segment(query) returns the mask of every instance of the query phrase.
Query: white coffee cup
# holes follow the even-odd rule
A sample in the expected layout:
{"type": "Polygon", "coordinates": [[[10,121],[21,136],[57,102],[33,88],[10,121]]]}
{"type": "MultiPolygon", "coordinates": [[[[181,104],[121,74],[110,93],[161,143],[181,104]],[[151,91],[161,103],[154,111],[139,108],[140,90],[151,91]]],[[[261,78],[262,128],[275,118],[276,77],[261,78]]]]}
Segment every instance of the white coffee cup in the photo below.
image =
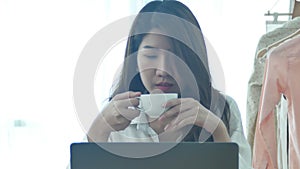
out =
{"type": "Polygon", "coordinates": [[[150,118],[157,118],[163,114],[166,110],[166,108],[162,107],[163,104],[172,99],[178,98],[178,94],[176,93],[161,93],[157,94],[143,94],[139,97],[140,103],[138,107],[142,112],[147,114],[150,118]]]}

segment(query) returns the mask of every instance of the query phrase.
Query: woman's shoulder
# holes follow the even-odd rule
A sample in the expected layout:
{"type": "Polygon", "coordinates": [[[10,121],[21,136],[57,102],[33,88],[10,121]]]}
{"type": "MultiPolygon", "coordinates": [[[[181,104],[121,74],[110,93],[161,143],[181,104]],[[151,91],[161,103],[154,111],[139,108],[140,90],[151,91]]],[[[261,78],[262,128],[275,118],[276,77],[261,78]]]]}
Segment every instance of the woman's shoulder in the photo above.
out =
{"type": "Polygon", "coordinates": [[[240,113],[237,103],[234,98],[226,94],[222,93],[221,93],[228,105],[231,113],[238,113],[238,114],[240,113]]]}
{"type": "Polygon", "coordinates": [[[237,105],[236,101],[233,99],[234,98],[228,95],[224,94],[222,95],[224,96],[226,101],[227,101],[229,105],[237,105]]]}
{"type": "Polygon", "coordinates": [[[222,95],[224,96],[227,103],[228,104],[231,116],[232,117],[236,117],[237,119],[237,116],[239,120],[240,118],[240,111],[238,106],[237,103],[234,98],[228,95],[224,94],[222,95]]]}

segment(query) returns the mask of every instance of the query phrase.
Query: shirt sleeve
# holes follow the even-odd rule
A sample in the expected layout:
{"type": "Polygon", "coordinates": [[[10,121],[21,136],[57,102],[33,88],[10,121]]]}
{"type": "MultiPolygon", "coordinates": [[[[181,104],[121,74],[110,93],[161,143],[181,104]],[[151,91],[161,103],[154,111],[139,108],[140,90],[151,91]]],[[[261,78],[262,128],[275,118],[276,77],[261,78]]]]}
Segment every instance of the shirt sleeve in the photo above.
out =
{"type": "Polygon", "coordinates": [[[255,131],[256,122],[257,114],[259,107],[259,99],[261,94],[263,73],[264,71],[264,62],[257,59],[255,59],[254,64],[254,70],[249,80],[248,85],[247,98],[246,117],[246,123],[247,139],[251,147],[253,147],[253,143],[255,131]]]}
{"type": "Polygon", "coordinates": [[[231,112],[229,122],[229,134],[232,142],[234,142],[238,144],[239,148],[239,168],[242,169],[252,169],[251,164],[251,151],[250,146],[248,142],[245,137],[242,124],[241,115],[238,107],[235,101],[231,97],[227,96],[226,95],[226,99],[229,105],[230,111],[231,112]]]}
{"type": "Polygon", "coordinates": [[[285,63],[284,56],[278,56],[278,54],[272,52],[266,62],[266,65],[264,79],[262,93],[260,100],[260,108],[258,114],[257,122],[254,141],[253,154],[253,168],[277,168],[277,148],[275,124],[275,105],[280,101],[281,94],[284,90],[285,78],[284,73],[287,68],[285,63]]]}

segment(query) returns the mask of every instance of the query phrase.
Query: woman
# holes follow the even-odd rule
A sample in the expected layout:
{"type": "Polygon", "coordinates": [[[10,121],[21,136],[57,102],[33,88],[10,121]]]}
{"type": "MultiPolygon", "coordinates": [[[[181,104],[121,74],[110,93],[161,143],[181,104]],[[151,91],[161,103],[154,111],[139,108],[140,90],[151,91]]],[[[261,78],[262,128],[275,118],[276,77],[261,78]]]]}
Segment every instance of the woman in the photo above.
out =
{"type": "Polygon", "coordinates": [[[184,141],[203,142],[207,141],[224,142],[235,142],[239,145],[240,153],[240,168],[248,168],[250,165],[250,148],[244,136],[239,111],[235,102],[233,99],[220,93],[212,87],[205,44],[201,29],[195,17],[189,9],[183,4],[177,1],[154,1],[147,4],[139,13],[136,17],[131,29],[127,42],[124,64],[122,70],[118,83],[115,87],[109,103],[102,111],[94,121],[88,133],[88,140],[93,142],[104,141],[110,141],[114,142],[125,141],[133,142],[136,141],[152,141],[156,142],[167,141],[184,141]],[[138,108],[139,102],[138,96],[148,93],[178,93],[178,99],[174,99],[166,102],[163,106],[169,109],[157,119],[149,119],[148,123],[142,127],[136,119],[142,114],[138,108]]]}

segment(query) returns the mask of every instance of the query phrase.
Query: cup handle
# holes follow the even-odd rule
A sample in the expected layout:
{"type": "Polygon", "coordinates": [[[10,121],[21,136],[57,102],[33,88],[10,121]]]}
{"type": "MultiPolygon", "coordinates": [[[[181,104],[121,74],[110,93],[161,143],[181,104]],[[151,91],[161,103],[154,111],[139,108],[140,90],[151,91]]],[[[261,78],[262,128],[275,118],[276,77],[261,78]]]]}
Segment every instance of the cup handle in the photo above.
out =
{"type": "MultiPolygon", "coordinates": [[[[131,106],[127,108],[131,109],[138,110],[142,112],[144,112],[144,109],[139,107],[137,107],[131,106]]],[[[134,97],[140,101],[141,99],[140,98],[142,97],[134,97]]]]}

